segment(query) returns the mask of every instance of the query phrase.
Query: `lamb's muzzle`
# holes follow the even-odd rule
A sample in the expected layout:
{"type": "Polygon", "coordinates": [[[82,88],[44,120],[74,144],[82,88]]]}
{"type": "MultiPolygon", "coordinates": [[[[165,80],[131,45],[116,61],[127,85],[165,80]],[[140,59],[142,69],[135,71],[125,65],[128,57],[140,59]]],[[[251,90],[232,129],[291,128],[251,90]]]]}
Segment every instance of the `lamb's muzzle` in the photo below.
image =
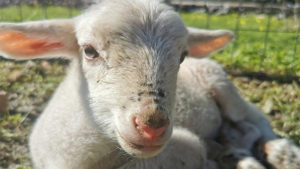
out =
{"type": "Polygon", "coordinates": [[[119,136],[119,140],[122,140],[124,144],[123,146],[130,147],[128,148],[132,149],[126,152],[138,151],[140,153],[134,153],[133,155],[141,157],[148,157],[156,154],[161,151],[164,146],[167,142],[171,135],[172,129],[172,124],[170,124],[169,116],[163,109],[159,108],[160,106],[151,99],[143,99],[145,100],[141,105],[140,112],[133,114],[129,117],[130,120],[121,127],[119,127],[117,132],[119,136]],[[137,154],[146,154],[141,156],[137,154]]]}

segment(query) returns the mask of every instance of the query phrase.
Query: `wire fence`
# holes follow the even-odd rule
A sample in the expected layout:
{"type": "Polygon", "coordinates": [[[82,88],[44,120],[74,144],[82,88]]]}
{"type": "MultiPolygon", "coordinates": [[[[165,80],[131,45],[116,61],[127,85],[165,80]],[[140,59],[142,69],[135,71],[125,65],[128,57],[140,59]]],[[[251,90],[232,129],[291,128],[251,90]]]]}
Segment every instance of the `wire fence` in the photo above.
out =
{"type": "MultiPolygon", "coordinates": [[[[236,35],[238,41],[240,31],[241,32],[255,32],[264,33],[263,40],[263,51],[260,57],[259,69],[263,68],[263,61],[267,54],[267,50],[270,40],[269,42],[270,33],[274,33],[287,34],[295,36],[294,41],[286,45],[292,45],[293,54],[292,55],[294,61],[299,58],[298,52],[299,48],[300,21],[300,0],[292,1],[287,1],[283,0],[279,1],[274,0],[264,1],[256,1],[256,2],[244,0],[230,1],[220,1],[216,0],[210,1],[193,0],[189,1],[183,0],[178,1],[170,1],[169,3],[173,5],[179,11],[185,10],[186,11],[200,11],[206,14],[206,19],[205,28],[210,29],[211,16],[216,15],[232,13],[236,13],[235,22],[235,26],[233,29],[236,35]],[[245,27],[241,29],[241,21],[242,15],[249,12],[259,14],[263,14],[267,15],[267,20],[266,24],[265,29],[253,29],[245,27]],[[283,19],[285,18],[292,17],[295,22],[294,29],[284,30],[276,29],[272,29],[272,17],[275,16],[279,19],[283,19]]],[[[233,57],[236,46],[236,42],[232,47],[231,58],[231,63],[233,57]]],[[[300,70],[292,70],[295,71],[300,71],[300,70]]]]}
{"type": "MultiPolygon", "coordinates": [[[[283,74],[289,73],[300,77],[300,63],[299,58],[300,52],[300,0],[266,0],[262,1],[240,0],[231,1],[213,0],[209,0],[205,1],[201,0],[166,0],[166,2],[173,6],[178,12],[193,14],[202,14],[198,16],[195,16],[194,21],[199,22],[197,18],[202,18],[200,28],[212,29],[225,28],[214,24],[217,16],[230,15],[230,25],[225,26],[226,29],[230,29],[234,31],[236,35],[236,40],[231,47],[228,55],[230,55],[228,65],[235,69],[236,56],[237,50],[244,41],[239,41],[240,37],[245,34],[250,38],[256,33],[260,34],[259,40],[263,42],[259,46],[259,60],[255,62],[256,72],[267,71],[263,68],[266,66],[266,59],[271,57],[276,50],[276,46],[269,44],[277,39],[272,36],[288,37],[290,37],[284,45],[287,49],[284,53],[288,53],[287,56],[290,62],[282,63],[281,66],[285,67],[283,74]],[[257,18],[262,16],[266,17],[263,21],[263,27],[256,27],[250,24],[246,26],[243,23],[247,14],[255,14],[257,18]],[[283,22],[279,22],[279,20],[286,20],[283,22]],[[289,24],[289,26],[283,26],[289,24]]],[[[56,17],[72,17],[78,14],[81,10],[94,3],[94,0],[16,0],[2,0],[0,3],[0,17],[1,21],[13,21],[18,22],[26,20],[46,19],[56,17]],[[60,13],[52,10],[53,6],[59,6],[65,8],[66,10],[60,13]],[[8,8],[14,8],[14,15],[5,10],[8,8]],[[28,12],[28,6],[34,7],[32,9],[36,9],[39,11],[29,10],[28,12]],[[39,13],[38,16],[31,14],[34,13],[39,13]]]]}

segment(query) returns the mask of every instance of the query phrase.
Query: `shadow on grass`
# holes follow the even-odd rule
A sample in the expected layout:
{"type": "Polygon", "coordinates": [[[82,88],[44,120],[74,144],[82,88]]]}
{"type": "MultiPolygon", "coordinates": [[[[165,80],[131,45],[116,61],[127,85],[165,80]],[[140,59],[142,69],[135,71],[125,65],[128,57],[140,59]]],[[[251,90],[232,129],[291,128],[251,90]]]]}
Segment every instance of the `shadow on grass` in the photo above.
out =
{"type": "Polygon", "coordinates": [[[300,84],[300,76],[298,76],[291,74],[270,74],[263,72],[247,72],[243,71],[243,72],[235,70],[226,69],[226,72],[234,77],[247,77],[251,79],[255,79],[265,81],[275,81],[279,83],[291,83],[296,82],[299,86],[300,84]]]}

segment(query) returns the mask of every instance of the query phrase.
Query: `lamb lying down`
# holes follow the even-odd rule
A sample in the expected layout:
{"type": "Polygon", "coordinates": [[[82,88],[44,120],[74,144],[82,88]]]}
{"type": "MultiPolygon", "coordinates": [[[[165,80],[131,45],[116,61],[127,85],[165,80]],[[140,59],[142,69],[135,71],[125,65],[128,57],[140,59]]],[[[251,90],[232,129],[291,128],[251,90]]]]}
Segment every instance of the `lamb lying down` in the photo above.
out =
{"type": "MultiPolygon", "coordinates": [[[[71,60],[70,68],[65,79],[56,90],[52,98],[34,126],[29,141],[31,156],[35,167],[39,169],[114,169],[118,168],[143,169],[195,169],[204,168],[209,158],[221,166],[228,166],[222,163],[228,161],[221,158],[211,158],[209,154],[213,150],[202,140],[215,140],[218,136],[224,117],[245,131],[244,127],[256,128],[254,134],[249,130],[236,140],[231,140],[231,135],[239,134],[234,127],[224,125],[225,134],[219,136],[228,139],[224,144],[232,148],[222,151],[224,155],[242,151],[242,154],[262,167],[255,159],[251,152],[254,142],[258,139],[265,145],[266,161],[275,166],[283,168],[300,169],[295,158],[299,158],[299,149],[290,142],[278,139],[272,130],[267,120],[261,113],[242,98],[219,64],[205,57],[224,48],[234,38],[232,32],[224,30],[211,31],[185,27],[179,15],[169,7],[157,0],[105,0],[99,4],[93,6],[80,16],[70,19],[50,20],[20,23],[0,23],[0,52],[4,57],[18,60],[42,58],[64,57],[71,60]],[[284,157],[279,156],[284,151],[284,157]],[[247,147],[242,143],[248,142],[247,147]]],[[[238,166],[243,167],[247,159],[238,156],[238,166]]]]}

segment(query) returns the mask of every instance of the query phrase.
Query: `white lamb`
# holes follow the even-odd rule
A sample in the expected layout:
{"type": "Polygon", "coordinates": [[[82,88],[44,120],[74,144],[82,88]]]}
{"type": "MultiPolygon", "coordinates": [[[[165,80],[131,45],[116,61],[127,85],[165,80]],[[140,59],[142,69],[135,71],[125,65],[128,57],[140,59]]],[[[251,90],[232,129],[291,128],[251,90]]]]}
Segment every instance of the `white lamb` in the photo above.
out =
{"type": "Polygon", "coordinates": [[[186,55],[201,58],[219,50],[226,46],[233,38],[233,34],[229,31],[222,30],[208,31],[185,27],[180,18],[172,9],[156,0],[106,0],[101,3],[92,7],[80,16],[72,19],[52,20],[21,23],[0,23],[0,50],[2,55],[7,58],[20,59],[27,59],[61,57],[69,58],[72,62],[67,76],[58,88],[48,105],[37,121],[30,136],[30,151],[35,167],[41,169],[107,169],[111,168],[164,169],[194,169],[203,168],[206,164],[206,147],[202,139],[214,139],[217,135],[222,122],[222,116],[236,122],[244,120],[256,125],[262,134],[262,139],[266,141],[276,139],[266,118],[253,107],[243,100],[220,66],[215,62],[208,59],[188,58],[180,65],[186,55]]]}

